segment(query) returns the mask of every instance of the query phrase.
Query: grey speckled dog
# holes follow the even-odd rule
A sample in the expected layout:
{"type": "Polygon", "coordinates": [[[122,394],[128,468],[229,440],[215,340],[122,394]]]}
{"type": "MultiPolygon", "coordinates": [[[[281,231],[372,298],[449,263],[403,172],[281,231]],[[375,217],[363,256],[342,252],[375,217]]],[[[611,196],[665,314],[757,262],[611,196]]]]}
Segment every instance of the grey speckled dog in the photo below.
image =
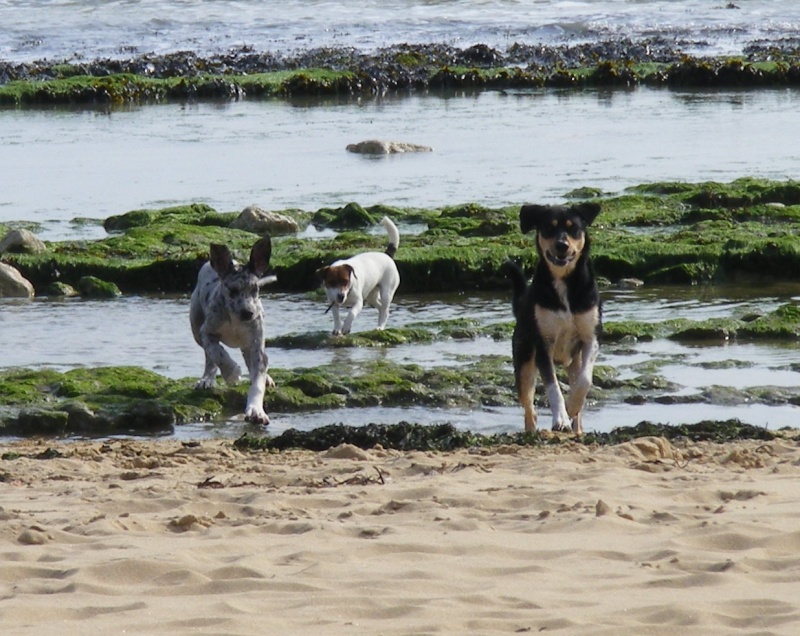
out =
{"type": "Polygon", "coordinates": [[[191,297],[190,320],[194,339],[205,351],[205,371],[195,388],[205,389],[214,387],[218,369],[227,383],[234,384],[240,380],[241,368],[232,359],[222,344],[240,349],[249,372],[250,385],[245,410],[245,419],[254,423],[269,424],[269,419],[263,407],[265,387],[275,385],[268,373],[268,361],[264,341],[264,316],[259,293],[259,286],[275,278],[264,278],[271,255],[271,242],[268,236],[256,242],[251,251],[249,261],[243,266],[234,261],[228,247],[218,244],[210,244],[210,261],[203,265],[198,275],[197,284],[191,297]]]}

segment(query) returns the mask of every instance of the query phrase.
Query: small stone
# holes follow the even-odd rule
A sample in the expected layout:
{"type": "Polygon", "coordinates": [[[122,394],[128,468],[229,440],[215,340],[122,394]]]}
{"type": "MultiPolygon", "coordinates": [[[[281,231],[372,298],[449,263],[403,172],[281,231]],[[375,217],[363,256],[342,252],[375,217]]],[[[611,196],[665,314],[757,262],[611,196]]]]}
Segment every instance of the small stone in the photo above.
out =
{"type": "Polygon", "coordinates": [[[610,506],[602,500],[598,500],[595,507],[596,516],[599,517],[611,514],[612,510],[610,506]]]}
{"type": "Polygon", "coordinates": [[[42,545],[50,541],[52,537],[42,529],[33,527],[23,531],[18,537],[18,542],[27,545],[42,545]]]}

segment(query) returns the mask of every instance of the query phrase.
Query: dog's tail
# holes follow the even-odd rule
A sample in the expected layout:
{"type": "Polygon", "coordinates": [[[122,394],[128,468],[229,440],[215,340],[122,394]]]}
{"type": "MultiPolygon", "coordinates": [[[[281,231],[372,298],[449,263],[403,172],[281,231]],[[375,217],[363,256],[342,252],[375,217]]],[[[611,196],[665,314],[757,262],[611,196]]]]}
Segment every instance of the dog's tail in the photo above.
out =
{"type": "Polygon", "coordinates": [[[517,317],[521,306],[522,300],[527,288],[527,280],[523,271],[517,263],[509,259],[503,264],[502,269],[503,273],[511,280],[513,290],[512,303],[513,316],[517,317]]]}
{"type": "Polygon", "coordinates": [[[389,242],[385,251],[392,259],[395,255],[399,246],[399,232],[395,224],[386,216],[381,219],[381,223],[387,231],[389,242]]]}

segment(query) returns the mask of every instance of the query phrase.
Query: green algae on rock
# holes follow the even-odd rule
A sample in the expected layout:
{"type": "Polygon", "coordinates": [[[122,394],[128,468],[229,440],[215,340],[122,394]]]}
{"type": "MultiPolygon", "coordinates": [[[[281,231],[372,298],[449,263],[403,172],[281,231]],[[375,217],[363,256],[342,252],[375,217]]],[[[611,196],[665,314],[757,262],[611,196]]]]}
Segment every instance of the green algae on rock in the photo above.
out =
{"type": "Polygon", "coordinates": [[[170,380],[152,372],[136,367],[102,367],[93,369],[80,368],[62,373],[52,370],[40,370],[14,369],[0,373],[0,403],[4,408],[0,420],[0,429],[4,434],[25,435],[45,434],[54,435],[171,432],[174,424],[187,421],[210,419],[226,410],[235,411],[223,400],[194,392],[187,383],[170,380]]]}
{"type": "MultiPolygon", "coordinates": [[[[596,273],[611,282],[635,277],[649,284],[690,284],[739,281],[793,280],[800,269],[800,202],[800,186],[792,181],[781,182],[747,178],[728,183],[660,183],[640,185],[620,195],[596,198],[604,208],[593,230],[593,257],[596,273]]],[[[373,206],[365,208],[353,202],[341,208],[323,208],[316,212],[284,211],[288,216],[323,227],[337,228],[339,233],[327,239],[280,236],[275,241],[272,264],[279,281],[271,289],[286,291],[308,291],[319,286],[315,271],[321,266],[364,250],[384,250],[385,238],[365,231],[383,214],[389,214],[397,223],[425,224],[424,231],[404,233],[396,258],[402,281],[400,293],[460,290],[507,290],[510,285],[502,270],[509,257],[531,272],[536,258],[531,238],[518,232],[517,205],[494,209],[470,203],[426,210],[373,206]]],[[[191,289],[211,242],[225,243],[245,255],[254,241],[251,233],[229,227],[236,213],[221,213],[201,203],[159,210],[138,210],[108,218],[104,225],[113,234],[101,240],[51,242],[47,254],[10,254],[3,256],[41,291],[55,281],[55,271],[60,274],[59,280],[74,286],[82,276],[93,276],[117,285],[124,293],[159,292],[185,292],[191,289]]]]}
{"type": "Polygon", "coordinates": [[[109,106],[138,102],[217,100],[221,99],[367,96],[428,91],[520,90],[518,89],[651,86],[702,88],[796,86],[800,81],[800,63],[795,49],[773,45],[769,51],[752,51],[748,59],[737,57],[702,58],[686,55],[677,47],[652,42],[636,43],[625,41],[554,47],[512,44],[505,52],[480,44],[463,49],[441,44],[397,45],[367,53],[351,48],[320,48],[286,57],[246,50],[203,59],[188,51],[161,56],[143,56],[129,60],[97,60],[85,63],[39,61],[17,69],[5,63],[2,75],[13,80],[0,87],[0,104],[22,105],[81,104],[109,106]]]}
{"type": "Polygon", "coordinates": [[[94,276],[82,276],[77,282],[76,286],[82,297],[95,299],[104,298],[115,298],[120,297],[122,293],[115,283],[102,280],[94,276]]]}

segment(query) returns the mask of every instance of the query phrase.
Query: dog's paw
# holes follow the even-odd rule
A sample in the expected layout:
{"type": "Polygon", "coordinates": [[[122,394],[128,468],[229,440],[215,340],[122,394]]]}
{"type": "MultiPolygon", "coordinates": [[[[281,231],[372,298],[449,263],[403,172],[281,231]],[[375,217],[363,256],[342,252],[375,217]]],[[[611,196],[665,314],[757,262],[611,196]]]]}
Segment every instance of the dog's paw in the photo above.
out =
{"type": "Polygon", "coordinates": [[[245,413],[245,420],[252,423],[265,425],[269,424],[269,418],[263,408],[263,407],[252,405],[246,408],[245,413]]]}
{"type": "Polygon", "coordinates": [[[558,432],[568,432],[572,430],[571,420],[567,414],[565,410],[561,412],[554,415],[552,423],[552,430],[558,432]]]}
{"type": "Polygon", "coordinates": [[[223,376],[226,383],[230,385],[234,385],[240,382],[242,372],[240,367],[235,363],[234,366],[230,368],[224,376],[223,376]]]}
{"type": "Polygon", "coordinates": [[[342,334],[342,333],[341,329],[335,329],[332,331],[332,335],[335,336],[341,336],[342,334]]]}
{"type": "Polygon", "coordinates": [[[266,374],[265,382],[265,386],[269,388],[273,388],[277,386],[273,378],[268,374],[266,374]]]}
{"type": "Polygon", "coordinates": [[[582,436],[583,434],[581,413],[578,413],[572,420],[572,432],[578,436],[582,436]]]}
{"type": "Polygon", "coordinates": [[[208,378],[204,377],[197,381],[194,388],[203,390],[215,388],[216,383],[214,378],[208,378]]]}

